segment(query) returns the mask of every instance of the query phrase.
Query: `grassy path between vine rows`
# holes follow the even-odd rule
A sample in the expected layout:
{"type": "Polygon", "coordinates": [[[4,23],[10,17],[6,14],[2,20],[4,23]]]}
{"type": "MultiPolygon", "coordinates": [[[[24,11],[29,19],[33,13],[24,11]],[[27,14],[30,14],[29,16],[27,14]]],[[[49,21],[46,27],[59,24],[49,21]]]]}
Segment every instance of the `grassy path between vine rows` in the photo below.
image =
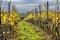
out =
{"type": "Polygon", "coordinates": [[[27,22],[22,21],[22,22],[19,23],[19,25],[20,31],[18,32],[19,36],[17,39],[18,40],[52,40],[52,35],[48,35],[47,32],[46,32],[40,28],[39,27],[27,22]]]}

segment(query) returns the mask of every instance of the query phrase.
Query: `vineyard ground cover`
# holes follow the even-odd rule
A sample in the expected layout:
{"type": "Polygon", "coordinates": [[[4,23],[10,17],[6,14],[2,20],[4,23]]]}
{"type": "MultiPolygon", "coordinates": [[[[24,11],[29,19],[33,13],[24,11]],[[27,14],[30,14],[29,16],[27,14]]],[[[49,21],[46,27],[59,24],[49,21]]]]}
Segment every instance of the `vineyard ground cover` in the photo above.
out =
{"type": "Polygon", "coordinates": [[[41,35],[39,33],[35,32],[34,27],[33,29],[33,25],[32,27],[28,22],[20,22],[19,25],[20,31],[18,32],[19,36],[17,39],[18,40],[43,40],[41,35]]]}
{"type": "Polygon", "coordinates": [[[19,27],[20,25],[20,29],[19,34],[20,34],[18,38],[20,40],[34,40],[32,39],[37,40],[52,40],[52,35],[50,33],[50,35],[45,31],[39,27],[31,23],[22,21],[21,23],[20,21],[19,27]]]}

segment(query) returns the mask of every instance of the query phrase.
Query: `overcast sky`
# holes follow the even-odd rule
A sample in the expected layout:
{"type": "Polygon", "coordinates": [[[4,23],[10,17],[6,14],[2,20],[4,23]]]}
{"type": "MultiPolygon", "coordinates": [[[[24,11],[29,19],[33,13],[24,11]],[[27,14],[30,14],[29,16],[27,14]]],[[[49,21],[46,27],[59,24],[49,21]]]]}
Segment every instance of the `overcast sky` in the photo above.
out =
{"type": "MultiPolygon", "coordinates": [[[[24,1],[25,2],[27,0],[10,0],[13,1],[19,1],[23,2],[24,1]]],[[[55,0],[36,0],[39,1],[57,1],[55,0]]],[[[9,0],[2,0],[5,1],[11,1],[9,0]]],[[[33,1],[35,0],[30,0],[33,1]]],[[[60,1],[60,0],[59,0],[59,1],[60,1]]]]}
{"type": "MultiPolygon", "coordinates": [[[[24,12],[29,11],[35,8],[36,7],[38,6],[35,6],[39,4],[43,5],[44,2],[48,1],[50,5],[50,9],[54,8],[52,9],[56,8],[54,7],[56,2],[56,0],[11,0],[11,3],[13,5],[15,5],[19,13],[20,12],[24,12]]],[[[3,0],[3,1],[4,6],[8,7],[4,4],[7,4],[10,0],[3,0]]],[[[43,7],[42,9],[44,9],[43,7]]],[[[60,7],[60,4],[59,5],[60,7]]],[[[5,7],[5,9],[6,9],[6,8],[5,7]]],[[[60,0],[59,0],[59,1],[60,1],[60,0]]]]}

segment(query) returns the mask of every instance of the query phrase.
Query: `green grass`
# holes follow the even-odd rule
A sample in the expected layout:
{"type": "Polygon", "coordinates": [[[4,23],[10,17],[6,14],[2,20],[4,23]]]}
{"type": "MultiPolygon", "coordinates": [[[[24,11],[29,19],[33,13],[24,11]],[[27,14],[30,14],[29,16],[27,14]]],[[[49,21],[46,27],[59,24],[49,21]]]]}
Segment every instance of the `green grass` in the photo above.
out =
{"type": "Polygon", "coordinates": [[[41,37],[40,33],[34,32],[36,31],[32,28],[34,27],[30,27],[32,26],[28,24],[30,23],[25,22],[21,22],[20,21],[19,26],[20,31],[18,32],[19,36],[17,39],[18,40],[42,40],[42,35],[41,37]]]}

